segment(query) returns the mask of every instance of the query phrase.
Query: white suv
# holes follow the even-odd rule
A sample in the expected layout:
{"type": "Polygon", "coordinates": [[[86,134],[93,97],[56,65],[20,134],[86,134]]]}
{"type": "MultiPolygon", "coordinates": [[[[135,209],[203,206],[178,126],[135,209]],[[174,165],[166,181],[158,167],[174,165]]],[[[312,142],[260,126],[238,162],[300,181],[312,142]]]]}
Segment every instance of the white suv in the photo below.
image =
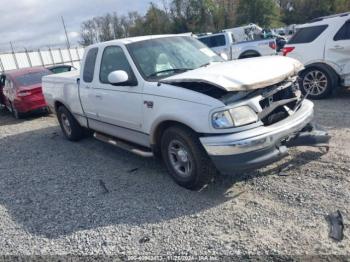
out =
{"type": "Polygon", "coordinates": [[[328,96],[340,86],[350,86],[350,12],[332,16],[324,17],[316,19],[309,23],[299,26],[297,32],[283,50],[283,55],[297,59],[305,65],[305,70],[301,72],[300,77],[301,90],[306,94],[308,93],[310,98],[315,99],[321,99],[328,96]]]}

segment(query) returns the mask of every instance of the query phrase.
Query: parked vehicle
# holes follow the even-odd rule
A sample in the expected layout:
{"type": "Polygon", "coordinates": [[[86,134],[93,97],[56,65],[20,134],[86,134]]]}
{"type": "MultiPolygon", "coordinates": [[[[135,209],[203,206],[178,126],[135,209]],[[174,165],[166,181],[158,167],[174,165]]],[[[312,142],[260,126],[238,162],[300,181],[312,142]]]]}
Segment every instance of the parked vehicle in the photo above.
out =
{"type": "Polygon", "coordinates": [[[56,114],[64,134],[70,141],[79,141],[83,136],[84,127],[93,130],[95,138],[145,157],[160,156],[164,161],[173,179],[180,185],[190,189],[200,188],[210,180],[217,169],[223,173],[227,173],[260,167],[276,161],[286,155],[288,146],[295,146],[301,144],[328,142],[329,138],[327,134],[321,131],[314,133],[311,124],[313,117],[313,103],[302,99],[297,82],[297,73],[304,68],[301,63],[293,59],[280,56],[275,56],[233,61],[225,61],[195,38],[186,36],[148,36],[111,41],[93,45],[87,48],[83,60],[81,73],[73,72],[43,77],[43,91],[48,104],[56,114]]]}
{"type": "Polygon", "coordinates": [[[285,47],[283,51],[283,55],[297,59],[305,65],[305,69],[300,74],[300,82],[301,88],[304,94],[308,94],[311,99],[321,99],[327,97],[340,86],[350,86],[350,13],[335,15],[316,19],[311,22],[298,27],[297,32],[285,47]]]}
{"type": "Polygon", "coordinates": [[[48,110],[44,97],[42,93],[42,88],[41,81],[42,77],[51,74],[50,70],[40,67],[35,67],[33,68],[29,68],[10,71],[5,72],[2,77],[4,85],[3,90],[3,103],[13,114],[16,119],[20,118],[23,113],[25,113],[37,110],[48,110]]]}
{"type": "Polygon", "coordinates": [[[67,72],[78,70],[73,66],[69,65],[54,65],[56,66],[51,66],[46,68],[52,72],[52,73],[57,74],[67,72]]]}
{"type": "Polygon", "coordinates": [[[240,42],[236,42],[234,35],[230,32],[221,32],[221,33],[202,35],[198,37],[198,40],[205,44],[210,48],[216,53],[222,56],[227,57],[228,60],[241,59],[263,56],[275,55],[277,54],[276,49],[277,47],[275,39],[263,39],[255,40],[240,42]]]}
{"type": "Polygon", "coordinates": [[[198,39],[205,44],[215,52],[220,55],[224,55],[229,60],[240,59],[263,56],[276,55],[279,48],[284,46],[279,46],[282,42],[282,37],[276,37],[276,35],[272,35],[268,36],[267,31],[254,24],[250,24],[245,26],[228,29],[226,29],[219,33],[213,34],[203,34],[198,36],[198,39]]]}
{"type": "Polygon", "coordinates": [[[3,89],[5,84],[5,77],[4,75],[0,75],[0,108],[5,105],[5,97],[3,93],[3,89]]]}

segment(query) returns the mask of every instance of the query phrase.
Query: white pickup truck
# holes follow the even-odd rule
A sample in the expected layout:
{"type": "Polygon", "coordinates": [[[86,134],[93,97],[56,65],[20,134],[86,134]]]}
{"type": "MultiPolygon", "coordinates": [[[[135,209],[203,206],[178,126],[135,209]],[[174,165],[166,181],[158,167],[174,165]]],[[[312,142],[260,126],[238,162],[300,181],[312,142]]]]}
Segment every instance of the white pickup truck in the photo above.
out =
{"type": "Polygon", "coordinates": [[[329,138],[325,132],[315,130],[310,124],[313,117],[313,103],[302,99],[297,82],[297,74],[304,67],[294,59],[276,56],[226,62],[203,44],[192,37],[167,35],[141,37],[118,40],[92,45],[86,49],[81,74],[73,72],[43,77],[43,92],[48,104],[56,114],[64,135],[70,140],[77,141],[84,137],[84,129],[93,130],[95,138],[145,157],[160,156],[164,161],[173,179],[180,185],[189,189],[196,189],[211,181],[212,177],[218,170],[225,173],[260,167],[271,163],[286,155],[288,146],[322,143],[328,142],[329,138]]]}
{"type": "Polygon", "coordinates": [[[239,59],[243,59],[255,57],[277,55],[277,44],[275,39],[264,39],[248,40],[240,42],[236,40],[232,32],[226,31],[228,32],[223,32],[214,34],[210,34],[198,36],[198,40],[200,41],[210,48],[216,53],[222,56],[223,54],[229,60],[239,59]]]}

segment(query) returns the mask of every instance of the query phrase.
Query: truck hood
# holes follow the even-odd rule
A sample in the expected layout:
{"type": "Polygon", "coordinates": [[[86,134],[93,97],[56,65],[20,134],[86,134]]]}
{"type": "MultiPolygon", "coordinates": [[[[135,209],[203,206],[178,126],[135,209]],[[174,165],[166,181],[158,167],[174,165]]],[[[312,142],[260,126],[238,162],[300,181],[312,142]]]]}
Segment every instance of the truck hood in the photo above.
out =
{"type": "Polygon", "coordinates": [[[232,91],[248,91],[267,87],[281,82],[290,76],[294,76],[305,67],[298,61],[289,57],[275,56],[271,56],[269,57],[263,57],[238,60],[212,64],[206,67],[200,68],[166,78],[159,82],[168,84],[191,83],[204,83],[212,85],[229,92],[232,91]]]}

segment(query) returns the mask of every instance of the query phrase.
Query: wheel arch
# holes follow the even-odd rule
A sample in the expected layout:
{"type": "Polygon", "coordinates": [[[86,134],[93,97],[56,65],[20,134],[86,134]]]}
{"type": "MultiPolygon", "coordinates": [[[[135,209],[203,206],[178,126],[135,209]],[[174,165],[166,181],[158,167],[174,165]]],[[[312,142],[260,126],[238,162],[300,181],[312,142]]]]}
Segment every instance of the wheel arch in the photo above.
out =
{"type": "Polygon", "coordinates": [[[337,77],[338,81],[340,80],[340,76],[336,70],[333,66],[327,63],[321,62],[316,62],[314,63],[313,63],[305,65],[305,69],[301,72],[303,72],[308,69],[312,68],[321,69],[325,69],[330,71],[337,77]]]}
{"type": "Polygon", "coordinates": [[[174,120],[166,120],[159,123],[154,127],[150,137],[150,142],[152,149],[154,152],[156,156],[160,156],[160,151],[161,139],[164,132],[164,131],[170,127],[175,126],[179,126],[189,130],[195,133],[197,133],[195,130],[188,125],[182,122],[174,120]]]}
{"type": "Polygon", "coordinates": [[[258,51],[251,49],[247,50],[244,51],[244,52],[239,55],[238,59],[242,59],[248,56],[249,57],[260,57],[261,55],[258,51]]]}
{"type": "Polygon", "coordinates": [[[68,110],[71,112],[70,108],[68,106],[67,107],[65,103],[59,100],[57,100],[54,102],[54,106],[55,112],[56,114],[58,110],[59,108],[59,107],[63,106],[68,110]]]}

